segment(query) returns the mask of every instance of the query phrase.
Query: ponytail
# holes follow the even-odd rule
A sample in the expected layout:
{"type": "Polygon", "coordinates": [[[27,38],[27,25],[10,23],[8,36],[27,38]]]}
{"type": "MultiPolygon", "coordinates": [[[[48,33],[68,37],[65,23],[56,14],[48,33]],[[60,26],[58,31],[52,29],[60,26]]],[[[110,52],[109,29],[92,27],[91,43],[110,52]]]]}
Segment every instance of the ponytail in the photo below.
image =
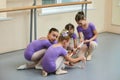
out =
{"type": "Polygon", "coordinates": [[[83,15],[84,17],[84,12],[82,11],[78,12],[77,14],[83,15]]]}
{"type": "Polygon", "coordinates": [[[84,12],[82,11],[81,11],[77,13],[75,17],[76,22],[81,21],[79,20],[84,20],[85,18],[84,12]]]}

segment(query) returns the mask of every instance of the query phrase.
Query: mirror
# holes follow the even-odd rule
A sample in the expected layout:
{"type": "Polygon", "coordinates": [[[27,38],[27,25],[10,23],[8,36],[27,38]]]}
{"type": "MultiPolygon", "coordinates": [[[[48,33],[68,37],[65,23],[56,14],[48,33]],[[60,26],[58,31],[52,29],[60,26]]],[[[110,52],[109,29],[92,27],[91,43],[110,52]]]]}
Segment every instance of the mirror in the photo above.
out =
{"type": "Polygon", "coordinates": [[[112,24],[119,25],[120,25],[120,0],[112,0],[112,24]]]}

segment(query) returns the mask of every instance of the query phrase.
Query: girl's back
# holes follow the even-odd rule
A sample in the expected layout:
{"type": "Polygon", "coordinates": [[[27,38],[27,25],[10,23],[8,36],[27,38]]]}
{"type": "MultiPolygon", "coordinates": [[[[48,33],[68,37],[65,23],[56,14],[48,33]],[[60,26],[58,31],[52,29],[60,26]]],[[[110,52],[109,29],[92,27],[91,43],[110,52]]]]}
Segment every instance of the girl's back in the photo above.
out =
{"type": "Polygon", "coordinates": [[[53,46],[49,47],[44,56],[42,60],[42,65],[43,69],[47,71],[48,72],[54,72],[56,69],[56,61],[59,56],[63,56],[67,55],[67,51],[61,46],[57,46],[51,45],[53,46]],[[48,66],[49,66],[49,67],[48,68],[48,66]]]}

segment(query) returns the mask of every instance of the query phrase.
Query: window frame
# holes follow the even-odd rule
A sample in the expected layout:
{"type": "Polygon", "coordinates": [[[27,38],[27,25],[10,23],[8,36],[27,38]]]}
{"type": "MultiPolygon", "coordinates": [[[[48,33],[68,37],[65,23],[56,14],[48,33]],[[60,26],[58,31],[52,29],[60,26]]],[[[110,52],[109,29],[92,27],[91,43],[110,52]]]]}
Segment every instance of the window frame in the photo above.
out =
{"type": "MultiPolygon", "coordinates": [[[[62,6],[57,7],[43,8],[41,10],[41,14],[43,15],[54,14],[68,12],[77,11],[82,9],[82,7],[81,3],[80,5],[76,5],[62,6]]],[[[87,9],[93,9],[93,3],[91,4],[87,4],[88,8],[87,6],[87,9]]],[[[57,0],[58,2],[56,3],[61,3],[62,0],[57,0]]],[[[84,10],[85,8],[86,7],[83,8],[84,10]]],[[[80,0],[82,1],[84,0],[80,0]]],[[[84,4],[84,6],[85,6],[85,5],[84,4]]]]}

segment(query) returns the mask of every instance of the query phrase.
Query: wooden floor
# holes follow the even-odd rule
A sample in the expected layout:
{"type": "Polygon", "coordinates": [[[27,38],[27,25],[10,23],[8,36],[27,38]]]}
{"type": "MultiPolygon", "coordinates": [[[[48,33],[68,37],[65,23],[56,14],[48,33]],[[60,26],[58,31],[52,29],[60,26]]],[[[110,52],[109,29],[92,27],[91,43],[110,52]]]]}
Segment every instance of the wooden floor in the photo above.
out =
{"type": "Polygon", "coordinates": [[[24,58],[23,55],[24,50],[17,51],[13,52],[11,52],[4,54],[0,55],[0,80],[120,80],[120,35],[116,34],[108,33],[100,33],[98,37],[98,44],[99,44],[96,50],[94,51],[92,61],[87,61],[86,67],[85,69],[81,69],[76,67],[72,68],[68,68],[68,74],[60,75],[55,75],[53,74],[46,77],[42,77],[41,75],[41,71],[39,70],[32,69],[26,70],[16,70],[16,69],[18,66],[27,62],[24,58]]]}

